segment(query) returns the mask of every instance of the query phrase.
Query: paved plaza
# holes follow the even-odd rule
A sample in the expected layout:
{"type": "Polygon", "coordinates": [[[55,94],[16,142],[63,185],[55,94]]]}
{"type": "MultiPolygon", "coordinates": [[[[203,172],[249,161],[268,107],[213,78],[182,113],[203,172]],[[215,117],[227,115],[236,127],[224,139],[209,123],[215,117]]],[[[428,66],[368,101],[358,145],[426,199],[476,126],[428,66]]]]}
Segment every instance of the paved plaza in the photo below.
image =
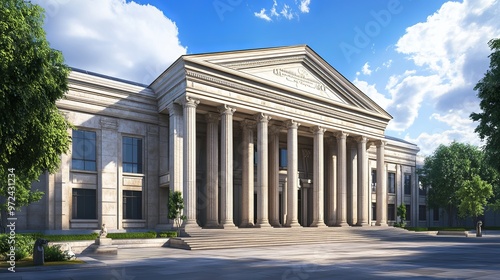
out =
{"type": "Polygon", "coordinates": [[[137,280],[144,279],[275,279],[291,280],[312,279],[490,279],[500,279],[500,236],[485,236],[481,238],[469,237],[419,236],[415,233],[415,238],[407,237],[396,240],[381,240],[370,244],[355,242],[329,242],[325,244],[209,250],[191,251],[168,248],[119,249],[118,256],[79,256],[88,263],[81,265],[69,266],[20,268],[14,274],[5,270],[0,272],[0,279],[23,280],[34,279],[38,280],[45,279],[137,280]]]}

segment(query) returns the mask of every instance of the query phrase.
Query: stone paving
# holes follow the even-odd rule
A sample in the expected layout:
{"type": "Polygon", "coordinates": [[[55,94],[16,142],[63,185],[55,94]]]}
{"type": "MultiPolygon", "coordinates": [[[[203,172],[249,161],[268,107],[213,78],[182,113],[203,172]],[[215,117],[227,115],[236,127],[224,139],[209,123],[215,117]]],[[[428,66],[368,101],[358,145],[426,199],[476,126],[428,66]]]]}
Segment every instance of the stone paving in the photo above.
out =
{"type": "Polygon", "coordinates": [[[500,235],[476,238],[437,236],[419,237],[414,240],[408,237],[394,240],[382,240],[370,243],[348,242],[308,245],[190,251],[168,248],[119,249],[117,256],[79,256],[88,263],[82,265],[70,266],[18,268],[16,273],[8,272],[6,268],[0,271],[0,279],[57,279],[128,280],[151,279],[285,279],[290,280],[313,279],[489,279],[500,279],[500,235]]]}

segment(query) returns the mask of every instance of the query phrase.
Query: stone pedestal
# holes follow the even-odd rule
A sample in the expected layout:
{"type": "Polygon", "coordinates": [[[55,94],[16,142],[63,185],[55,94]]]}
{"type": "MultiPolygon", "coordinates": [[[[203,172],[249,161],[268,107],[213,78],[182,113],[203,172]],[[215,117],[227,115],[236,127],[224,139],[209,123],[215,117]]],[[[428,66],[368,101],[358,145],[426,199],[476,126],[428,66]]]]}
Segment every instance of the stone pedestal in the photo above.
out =
{"type": "Polygon", "coordinates": [[[117,248],[119,248],[115,245],[112,245],[112,240],[111,238],[103,237],[97,237],[93,246],[93,253],[100,254],[109,254],[116,255],[117,253],[117,248]]]}

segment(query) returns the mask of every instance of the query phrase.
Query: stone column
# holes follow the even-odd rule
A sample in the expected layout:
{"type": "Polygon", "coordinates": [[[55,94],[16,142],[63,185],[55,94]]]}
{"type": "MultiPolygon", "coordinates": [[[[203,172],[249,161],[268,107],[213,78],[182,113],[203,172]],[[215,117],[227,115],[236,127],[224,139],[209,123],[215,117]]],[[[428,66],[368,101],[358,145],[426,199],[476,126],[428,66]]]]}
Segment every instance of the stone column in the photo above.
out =
{"type": "Polygon", "coordinates": [[[314,133],[314,145],[313,168],[313,218],[312,227],[319,227],[326,226],[324,222],[324,135],[325,129],[319,126],[312,128],[312,132],[314,133]]]}
{"type": "Polygon", "coordinates": [[[348,216],[348,223],[353,226],[357,224],[358,208],[358,160],[357,143],[351,141],[348,146],[349,155],[348,158],[348,189],[349,187],[348,196],[349,201],[348,216]]]}
{"type": "Polygon", "coordinates": [[[235,227],[233,220],[233,117],[232,119],[235,109],[225,105],[219,107],[219,111],[221,114],[221,221],[220,223],[223,228],[231,228],[235,227]]]}
{"type": "Polygon", "coordinates": [[[218,161],[219,152],[218,150],[218,135],[219,115],[214,113],[208,113],[207,116],[207,164],[207,199],[206,203],[207,207],[207,218],[206,227],[217,227],[219,223],[218,219],[218,161]]]}
{"type": "Polygon", "coordinates": [[[186,219],[184,227],[187,228],[198,228],[197,220],[196,197],[196,108],[200,101],[186,96],[179,101],[183,104],[184,116],[184,126],[183,149],[184,153],[183,166],[183,173],[184,177],[183,186],[184,207],[184,212],[186,219]]]}
{"type": "Polygon", "coordinates": [[[99,164],[97,165],[98,175],[97,203],[99,224],[106,224],[109,229],[118,229],[120,226],[118,222],[121,219],[123,211],[119,211],[119,210],[123,204],[119,202],[122,197],[120,185],[117,181],[118,146],[120,142],[118,132],[118,124],[116,119],[103,117],[100,122],[101,126],[101,152],[97,155],[101,157],[100,161],[101,167],[99,170],[99,164]]]}
{"type": "Polygon", "coordinates": [[[386,141],[381,140],[376,143],[377,151],[377,176],[376,199],[376,209],[377,213],[376,222],[376,226],[387,226],[387,187],[386,182],[385,161],[385,149],[386,141]]]}
{"type": "Polygon", "coordinates": [[[367,151],[367,138],[363,136],[358,136],[356,140],[358,144],[358,204],[358,217],[357,226],[367,226],[368,224],[369,206],[370,208],[369,201],[368,166],[367,151]]]}
{"type": "Polygon", "coordinates": [[[275,125],[270,127],[269,155],[269,216],[270,224],[273,226],[278,227],[280,226],[279,219],[279,139],[280,127],[275,125]]]}
{"type": "Polygon", "coordinates": [[[288,129],[287,142],[287,154],[288,159],[287,176],[287,185],[288,189],[287,194],[287,220],[286,225],[290,227],[300,227],[300,224],[298,222],[298,187],[299,183],[298,164],[298,128],[301,124],[297,122],[292,120],[288,120],[286,124],[288,129]]]}
{"type": "Polygon", "coordinates": [[[333,137],[327,137],[328,153],[327,169],[328,183],[327,207],[328,215],[328,223],[327,221],[328,226],[333,226],[337,224],[337,160],[336,149],[334,146],[335,141],[333,137]]]}
{"type": "Polygon", "coordinates": [[[255,121],[245,120],[241,124],[243,131],[243,135],[242,140],[243,140],[242,163],[242,219],[240,227],[253,227],[254,223],[254,135],[253,130],[255,127],[255,121]]]}
{"type": "Polygon", "coordinates": [[[337,222],[337,226],[348,226],[347,221],[347,195],[346,188],[347,183],[346,154],[346,139],[348,134],[344,132],[337,132],[336,134],[338,150],[337,161],[337,222]]]}
{"type": "Polygon", "coordinates": [[[265,114],[261,113],[255,116],[257,123],[257,183],[256,187],[257,191],[257,222],[256,226],[261,227],[269,227],[268,212],[269,208],[268,203],[268,182],[269,184],[268,171],[268,124],[270,117],[265,114]]]}
{"type": "Polygon", "coordinates": [[[169,114],[169,164],[170,186],[170,191],[178,191],[183,192],[183,135],[184,125],[182,112],[182,108],[179,104],[172,103],[167,106],[169,114]]]}

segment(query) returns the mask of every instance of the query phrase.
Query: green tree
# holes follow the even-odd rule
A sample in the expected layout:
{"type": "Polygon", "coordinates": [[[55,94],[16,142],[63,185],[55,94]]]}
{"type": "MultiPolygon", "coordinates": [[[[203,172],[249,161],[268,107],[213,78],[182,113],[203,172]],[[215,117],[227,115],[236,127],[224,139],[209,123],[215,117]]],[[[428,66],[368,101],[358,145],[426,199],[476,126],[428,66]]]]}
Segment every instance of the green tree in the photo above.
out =
{"type": "Polygon", "coordinates": [[[184,202],[182,197],[182,193],[179,191],[175,191],[170,193],[168,205],[168,218],[174,220],[174,226],[177,227],[178,231],[178,236],[180,236],[180,228],[182,224],[182,221],[186,219],[186,216],[182,215],[182,211],[184,208],[184,202]]]}
{"type": "Polygon", "coordinates": [[[406,223],[406,207],[404,203],[402,203],[398,206],[397,211],[397,216],[400,217],[400,221],[401,227],[405,227],[406,223]]]}
{"type": "Polygon", "coordinates": [[[37,190],[31,190],[31,183],[39,178],[44,171],[54,172],[59,168],[61,154],[67,152],[71,140],[67,132],[70,125],[56,108],[56,100],[62,98],[67,90],[67,78],[69,74],[69,69],[65,64],[61,53],[50,48],[43,29],[44,10],[40,7],[23,0],[1,0],[0,5],[0,163],[0,194],[3,225],[5,225],[8,197],[15,197],[15,202],[10,199],[11,206],[15,205],[16,210],[41,198],[44,194],[37,190]],[[6,178],[15,179],[15,185],[12,179],[9,186],[6,178]]]}
{"type": "Polygon", "coordinates": [[[498,173],[486,162],[484,152],[472,145],[455,142],[452,142],[449,146],[441,145],[436,149],[432,155],[425,158],[423,168],[419,170],[420,179],[423,185],[430,186],[427,197],[429,207],[436,209],[441,207],[447,212],[449,219],[449,225],[452,226],[452,219],[457,208],[457,206],[462,205],[458,210],[462,213],[475,217],[477,212],[468,211],[466,205],[475,205],[478,207],[483,207],[487,204],[483,198],[487,200],[491,197],[491,193],[483,190],[489,185],[498,183],[498,173]],[[476,187],[481,190],[470,189],[476,187]]]}
{"type": "Polygon", "coordinates": [[[490,67],[487,71],[484,76],[476,85],[473,89],[478,91],[477,94],[480,100],[480,108],[482,112],[478,113],[472,113],[469,117],[474,121],[479,122],[478,126],[476,127],[475,132],[479,134],[480,138],[485,141],[484,151],[486,151],[488,162],[498,171],[500,171],[500,161],[498,160],[500,157],[500,132],[499,128],[500,124],[500,38],[489,40],[488,44],[492,52],[489,56],[490,60],[490,67]]]}
{"type": "Polygon", "coordinates": [[[483,215],[485,206],[487,204],[488,200],[493,194],[492,185],[481,179],[480,175],[473,175],[473,179],[464,181],[459,189],[458,188],[457,195],[460,200],[460,204],[458,206],[458,212],[459,216],[463,218],[468,217],[472,217],[476,220],[478,216],[483,215]]]}

